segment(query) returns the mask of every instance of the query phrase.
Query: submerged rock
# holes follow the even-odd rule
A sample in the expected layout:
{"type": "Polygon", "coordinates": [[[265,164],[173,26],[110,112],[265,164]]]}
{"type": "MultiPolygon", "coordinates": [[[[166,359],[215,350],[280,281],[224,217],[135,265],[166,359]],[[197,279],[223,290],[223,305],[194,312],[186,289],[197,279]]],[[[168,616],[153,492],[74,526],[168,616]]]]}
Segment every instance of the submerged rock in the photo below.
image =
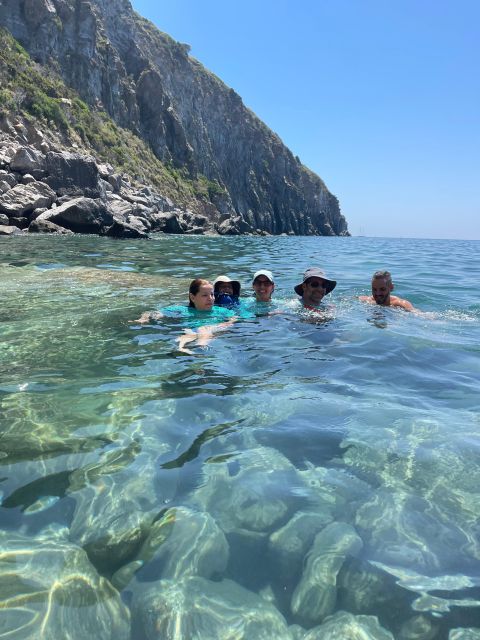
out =
{"type": "Polygon", "coordinates": [[[448,640],[480,640],[480,627],[478,628],[462,628],[452,629],[449,634],[448,640]]]}
{"type": "Polygon", "coordinates": [[[332,521],[332,517],[328,514],[305,512],[297,512],[293,517],[285,526],[271,534],[269,541],[269,551],[273,564],[278,567],[280,573],[287,575],[292,573],[302,562],[304,557],[311,546],[316,535],[328,524],[332,521]]]}
{"type": "MultiPolygon", "coordinates": [[[[76,501],[75,513],[71,525],[71,538],[85,549],[96,566],[109,571],[122,565],[133,557],[148,534],[152,523],[162,503],[155,489],[156,464],[153,458],[140,452],[133,443],[131,447],[110,453],[104,460],[72,474],[69,493],[76,501]]],[[[175,490],[176,474],[169,473],[163,485],[164,497],[171,498],[175,490]]]]}
{"type": "Polygon", "coordinates": [[[438,629],[426,615],[417,615],[406,621],[402,626],[398,635],[398,640],[433,640],[437,635],[438,629]]]}
{"type": "Polygon", "coordinates": [[[34,538],[26,538],[16,533],[0,531],[0,636],[25,640],[55,640],[67,637],[72,640],[128,640],[130,636],[130,614],[117,592],[106,578],[100,577],[89,561],[84,551],[50,530],[34,538]]]}
{"type": "Polygon", "coordinates": [[[244,530],[251,532],[267,533],[280,524],[288,515],[289,505],[281,490],[283,486],[292,486],[297,476],[296,468],[278,451],[265,447],[256,449],[243,451],[234,458],[239,470],[235,474],[231,474],[232,459],[222,464],[208,465],[204,466],[204,481],[193,497],[194,503],[210,513],[225,532],[244,530]]]}
{"type": "Polygon", "coordinates": [[[303,640],[395,640],[393,635],[381,626],[377,618],[373,616],[368,616],[362,615],[356,616],[344,611],[340,611],[330,617],[320,626],[310,630],[305,636],[303,640]]]}
{"type": "Polygon", "coordinates": [[[184,640],[188,639],[205,640],[294,640],[282,615],[271,605],[259,596],[229,580],[214,582],[198,577],[192,577],[181,581],[164,580],[141,588],[135,592],[132,607],[134,631],[148,640],[184,640]]]}
{"type": "Polygon", "coordinates": [[[200,576],[208,578],[214,574],[221,574],[227,566],[229,550],[225,536],[213,519],[209,514],[195,512],[183,507],[169,509],[162,518],[153,524],[149,534],[136,558],[142,565],[136,576],[138,580],[142,581],[146,580],[150,581],[162,578],[176,579],[188,576],[200,576]]]}
{"type": "Polygon", "coordinates": [[[410,598],[407,599],[401,589],[392,584],[392,580],[381,571],[366,561],[355,559],[342,568],[337,581],[337,586],[341,591],[341,608],[357,614],[370,613],[380,610],[389,612],[393,609],[397,612],[401,609],[402,603],[409,609],[410,605],[410,598]]]}
{"type": "Polygon", "coordinates": [[[337,595],[337,589],[336,585],[337,575],[348,555],[355,555],[362,548],[362,541],[354,529],[350,525],[343,523],[334,523],[329,525],[320,533],[316,537],[312,548],[307,557],[305,569],[302,577],[292,596],[291,607],[292,612],[301,623],[308,627],[318,623],[334,611],[337,595]]]}

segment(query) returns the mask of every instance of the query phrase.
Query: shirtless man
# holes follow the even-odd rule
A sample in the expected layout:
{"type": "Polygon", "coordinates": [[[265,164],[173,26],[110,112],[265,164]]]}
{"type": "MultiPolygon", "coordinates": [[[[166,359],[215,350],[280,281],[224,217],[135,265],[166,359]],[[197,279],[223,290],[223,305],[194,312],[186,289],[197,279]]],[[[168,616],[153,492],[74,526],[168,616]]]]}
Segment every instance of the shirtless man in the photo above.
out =
{"type": "Polygon", "coordinates": [[[407,311],[413,311],[415,310],[413,306],[409,301],[390,294],[394,287],[390,272],[386,271],[378,271],[373,274],[371,283],[372,291],[372,296],[360,296],[359,300],[373,304],[384,306],[400,307],[407,311]]]}

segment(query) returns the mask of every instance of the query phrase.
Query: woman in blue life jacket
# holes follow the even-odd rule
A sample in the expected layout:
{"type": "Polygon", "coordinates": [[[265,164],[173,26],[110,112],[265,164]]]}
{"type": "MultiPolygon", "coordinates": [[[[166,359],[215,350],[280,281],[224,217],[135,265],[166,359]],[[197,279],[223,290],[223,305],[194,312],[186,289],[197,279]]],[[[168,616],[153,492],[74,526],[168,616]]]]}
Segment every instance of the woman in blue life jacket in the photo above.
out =
{"type": "Polygon", "coordinates": [[[228,308],[233,308],[241,303],[239,299],[241,286],[239,281],[231,280],[227,275],[219,275],[214,282],[214,289],[215,305],[228,308]]]}
{"type": "Polygon", "coordinates": [[[179,350],[186,353],[192,352],[184,347],[187,343],[196,341],[199,346],[206,346],[217,332],[225,329],[235,322],[236,318],[234,312],[230,309],[214,305],[214,286],[207,280],[196,278],[189,284],[189,306],[179,305],[171,305],[159,311],[144,312],[135,322],[142,324],[168,317],[185,319],[184,333],[175,339],[179,344],[179,350]]]}

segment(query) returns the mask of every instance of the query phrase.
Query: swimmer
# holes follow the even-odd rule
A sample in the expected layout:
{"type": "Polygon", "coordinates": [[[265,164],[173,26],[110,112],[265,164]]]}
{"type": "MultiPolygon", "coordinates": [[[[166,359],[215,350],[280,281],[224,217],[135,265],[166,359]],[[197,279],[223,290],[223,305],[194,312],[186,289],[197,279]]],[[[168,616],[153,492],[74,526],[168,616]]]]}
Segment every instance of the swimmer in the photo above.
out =
{"type": "Polygon", "coordinates": [[[303,273],[303,281],[294,287],[294,291],[301,297],[300,301],[305,309],[312,310],[321,310],[324,308],[321,305],[323,298],[332,291],[336,286],[337,282],[328,278],[322,269],[315,267],[310,267],[303,273]]]}
{"type": "Polygon", "coordinates": [[[391,291],[394,289],[394,285],[392,281],[391,273],[387,271],[378,271],[373,274],[371,284],[372,292],[372,296],[360,296],[358,300],[371,304],[375,304],[385,306],[399,307],[407,311],[416,311],[412,304],[407,300],[391,295],[391,291]]]}
{"type": "Polygon", "coordinates": [[[256,302],[261,302],[266,303],[270,302],[275,288],[274,279],[272,272],[266,269],[262,269],[255,272],[253,277],[252,286],[256,302]]]}
{"type": "Polygon", "coordinates": [[[215,305],[231,308],[239,304],[239,299],[241,286],[239,281],[231,280],[228,276],[222,275],[217,277],[214,283],[214,291],[215,305]]]}
{"type": "Polygon", "coordinates": [[[179,345],[179,350],[185,353],[193,353],[188,349],[184,348],[186,344],[196,341],[199,346],[206,347],[217,332],[224,330],[233,324],[236,319],[234,312],[230,309],[214,306],[214,286],[207,280],[196,278],[189,284],[189,306],[179,305],[173,305],[165,308],[161,311],[152,311],[143,313],[140,318],[132,322],[143,324],[169,317],[179,317],[185,320],[186,326],[182,335],[176,338],[179,345]]]}

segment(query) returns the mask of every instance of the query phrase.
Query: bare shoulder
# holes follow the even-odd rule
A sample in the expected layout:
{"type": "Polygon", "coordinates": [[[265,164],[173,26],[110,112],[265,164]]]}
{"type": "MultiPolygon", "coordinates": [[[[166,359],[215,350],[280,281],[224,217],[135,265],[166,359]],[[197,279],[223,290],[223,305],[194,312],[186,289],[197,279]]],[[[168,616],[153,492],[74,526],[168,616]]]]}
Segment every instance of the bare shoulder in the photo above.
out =
{"type": "Polygon", "coordinates": [[[396,296],[391,296],[390,302],[391,306],[393,306],[402,308],[407,311],[415,311],[415,309],[411,303],[408,300],[402,299],[396,296]]]}
{"type": "Polygon", "coordinates": [[[363,295],[358,297],[359,301],[364,302],[366,302],[370,304],[374,304],[375,302],[375,301],[372,296],[367,296],[363,295]]]}

